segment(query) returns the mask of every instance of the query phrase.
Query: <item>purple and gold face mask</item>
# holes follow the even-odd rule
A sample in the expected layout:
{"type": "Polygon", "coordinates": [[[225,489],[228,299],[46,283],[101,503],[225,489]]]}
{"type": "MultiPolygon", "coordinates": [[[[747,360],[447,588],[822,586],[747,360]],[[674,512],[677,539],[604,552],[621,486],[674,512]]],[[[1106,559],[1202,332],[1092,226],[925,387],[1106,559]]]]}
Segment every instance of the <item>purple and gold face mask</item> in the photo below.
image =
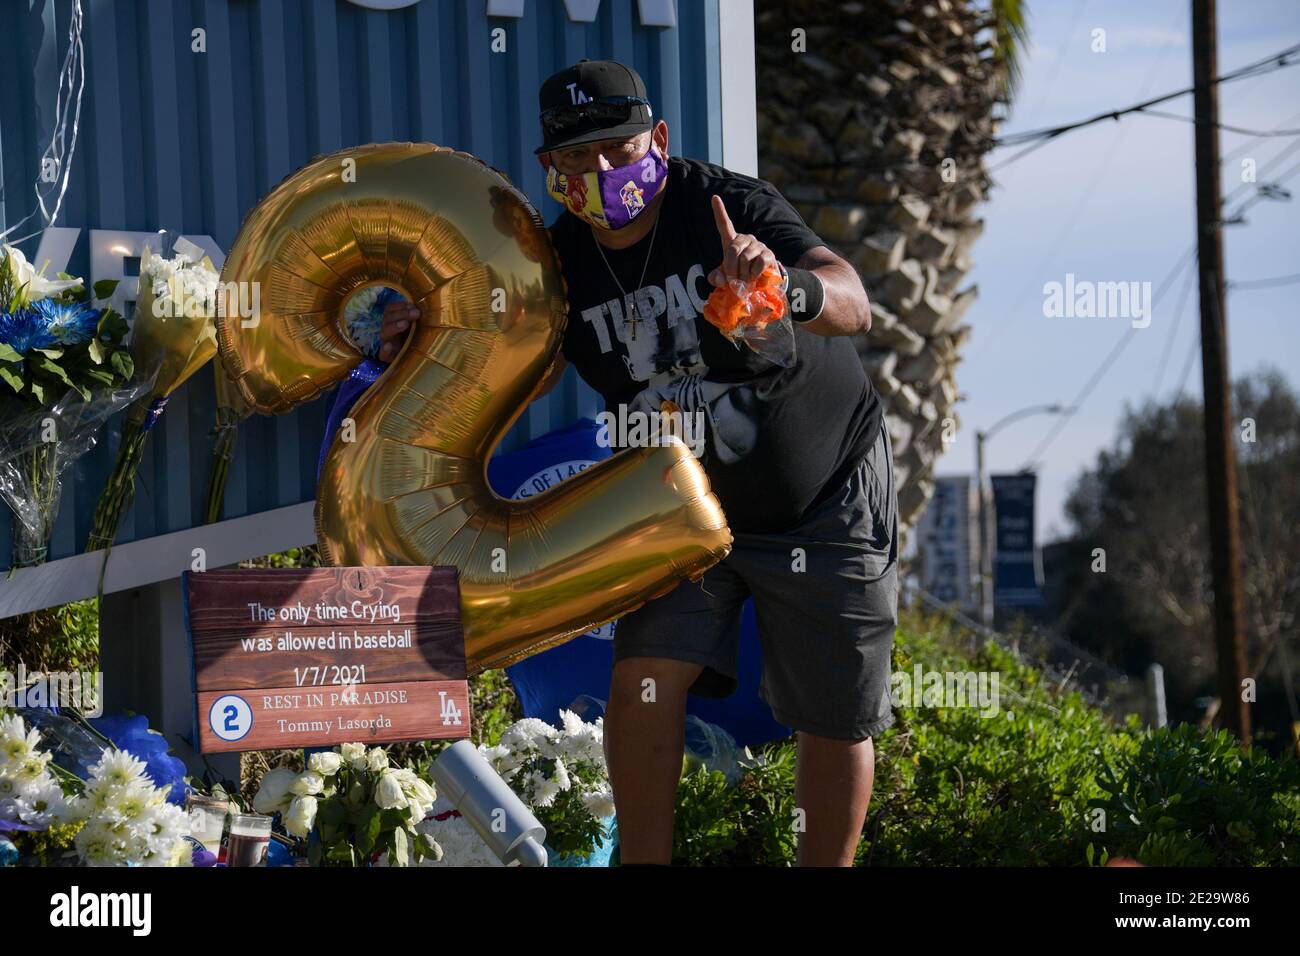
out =
{"type": "Polygon", "coordinates": [[[561,174],[552,164],[547,170],[547,191],[572,213],[593,226],[609,229],[618,229],[627,225],[642,212],[664,185],[668,166],[653,143],[644,156],[626,165],[612,169],[571,175],[561,174]]]}

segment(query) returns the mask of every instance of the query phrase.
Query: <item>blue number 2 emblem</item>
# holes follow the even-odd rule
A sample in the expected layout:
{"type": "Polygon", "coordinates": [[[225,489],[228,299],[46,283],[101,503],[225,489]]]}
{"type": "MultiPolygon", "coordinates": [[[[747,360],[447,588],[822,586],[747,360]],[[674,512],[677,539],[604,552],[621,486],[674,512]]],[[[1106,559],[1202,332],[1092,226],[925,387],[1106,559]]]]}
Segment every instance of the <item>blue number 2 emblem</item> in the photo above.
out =
{"type": "Polygon", "coordinates": [[[226,694],[214,701],[209,710],[208,721],[213,734],[221,740],[228,742],[240,740],[251,731],[253,723],[253,716],[251,708],[245,699],[236,694],[226,694]]]}

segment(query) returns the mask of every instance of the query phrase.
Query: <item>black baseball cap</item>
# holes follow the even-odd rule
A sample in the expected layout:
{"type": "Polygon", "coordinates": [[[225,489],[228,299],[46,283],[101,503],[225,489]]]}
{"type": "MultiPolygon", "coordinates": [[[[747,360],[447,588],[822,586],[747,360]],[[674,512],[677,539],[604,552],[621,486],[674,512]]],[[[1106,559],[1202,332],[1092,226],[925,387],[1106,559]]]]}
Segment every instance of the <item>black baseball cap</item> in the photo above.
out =
{"type": "Polygon", "coordinates": [[[653,129],[652,110],[648,101],[644,81],[634,69],[618,61],[585,59],[551,76],[542,85],[538,97],[543,130],[543,143],[535,153],[606,139],[626,138],[653,129]],[[551,116],[563,118],[564,123],[547,123],[548,110],[551,116]]]}

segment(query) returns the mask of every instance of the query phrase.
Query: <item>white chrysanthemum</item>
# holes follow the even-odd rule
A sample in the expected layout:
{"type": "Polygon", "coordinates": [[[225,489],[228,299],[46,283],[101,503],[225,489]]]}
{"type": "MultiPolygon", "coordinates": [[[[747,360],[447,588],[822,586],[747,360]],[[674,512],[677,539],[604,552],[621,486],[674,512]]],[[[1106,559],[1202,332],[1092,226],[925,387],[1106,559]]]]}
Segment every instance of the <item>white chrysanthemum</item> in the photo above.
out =
{"type": "MultiPolygon", "coordinates": [[[[5,769],[0,769],[0,811],[2,811],[16,801],[23,798],[32,787],[32,782],[25,779],[5,769]]],[[[14,819],[14,815],[5,816],[0,813],[0,818],[9,819],[14,819]]]]}
{"type": "Polygon", "coordinates": [[[32,752],[26,760],[14,767],[13,763],[9,765],[12,773],[18,778],[30,784],[34,784],[43,780],[48,776],[48,765],[52,759],[52,754],[45,752],[32,752]]]}
{"type": "Polygon", "coordinates": [[[562,759],[556,757],[552,779],[561,791],[567,791],[571,786],[572,782],[569,772],[562,759]]]}
{"type": "Polygon", "coordinates": [[[99,761],[90,768],[92,777],[110,786],[125,787],[140,781],[147,781],[145,764],[128,752],[111,748],[105,751],[99,761]]]}
{"type": "Polygon", "coordinates": [[[129,786],[118,788],[114,793],[109,808],[115,810],[124,822],[149,821],[154,817],[155,809],[152,799],[154,788],[134,784],[129,786]]]}
{"type": "Polygon", "coordinates": [[[150,815],[139,828],[140,838],[144,845],[146,858],[169,858],[173,853],[176,842],[183,839],[189,828],[177,821],[169,814],[164,811],[150,815]]]}
{"type": "Polygon", "coordinates": [[[575,736],[584,733],[586,726],[585,722],[575,713],[566,709],[560,711],[563,733],[569,736],[575,736]]]}
{"type": "Polygon", "coordinates": [[[25,763],[35,751],[40,739],[40,735],[37,729],[27,730],[23,719],[16,714],[0,719],[0,767],[25,763]]]}
{"type": "Polygon", "coordinates": [[[83,812],[88,815],[101,813],[114,804],[117,788],[98,781],[92,778],[84,790],[82,798],[83,812]]]}
{"type": "Polygon", "coordinates": [[[562,789],[556,781],[540,773],[535,772],[529,777],[533,795],[533,805],[539,807],[550,807],[562,789]]]}
{"type": "Polygon", "coordinates": [[[119,863],[119,851],[110,834],[97,827],[86,825],[74,837],[74,845],[82,862],[89,866],[110,866],[119,863]]]}
{"type": "Polygon", "coordinates": [[[69,811],[62,789],[55,780],[48,778],[31,787],[16,804],[17,810],[17,818],[26,824],[44,828],[65,820],[69,811]]]}
{"type": "Polygon", "coordinates": [[[584,805],[592,816],[601,819],[615,815],[615,806],[612,794],[608,789],[602,789],[583,794],[582,799],[584,805]]]}
{"type": "Polygon", "coordinates": [[[538,718],[524,718],[511,725],[502,735],[501,743],[517,748],[520,743],[535,746],[541,742],[550,740],[558,735],[556,729],[546,722],[538,718]]]}

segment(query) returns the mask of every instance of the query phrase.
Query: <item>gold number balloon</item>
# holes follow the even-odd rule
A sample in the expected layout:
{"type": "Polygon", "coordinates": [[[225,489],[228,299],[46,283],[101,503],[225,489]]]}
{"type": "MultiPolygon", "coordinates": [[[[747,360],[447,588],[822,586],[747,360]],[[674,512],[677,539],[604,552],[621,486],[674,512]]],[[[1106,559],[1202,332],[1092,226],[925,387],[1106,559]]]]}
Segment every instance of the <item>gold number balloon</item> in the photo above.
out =
{"type": "Polygon", "coordinates": [[[486,461],[552,368],[567,317],[564,282],[547,231],[535,210],[504,176],[467,153],[427,144],[383,144],[352,148],[319,158],[284,181],[247,216],[224,266],[218,341],[225,369],[251,407],[264,414],[284,412],[340,382],[363,357],[343,327],[343,307],[354,292],[374,284],[393,287],[420,306],[421,316],[401,353],[351,409],[355,440],[334,439],[323,466],[314,513],[324,560],[335,565],[454,565],[458,568],[469,670],[504,666],[620,616],[673,588],[683,577],[695,580],[729,553],[733,538],[700,463],[680,441],[626,450],[529,499],[514,501],[494,495],[486,479],[486,461]]]}

